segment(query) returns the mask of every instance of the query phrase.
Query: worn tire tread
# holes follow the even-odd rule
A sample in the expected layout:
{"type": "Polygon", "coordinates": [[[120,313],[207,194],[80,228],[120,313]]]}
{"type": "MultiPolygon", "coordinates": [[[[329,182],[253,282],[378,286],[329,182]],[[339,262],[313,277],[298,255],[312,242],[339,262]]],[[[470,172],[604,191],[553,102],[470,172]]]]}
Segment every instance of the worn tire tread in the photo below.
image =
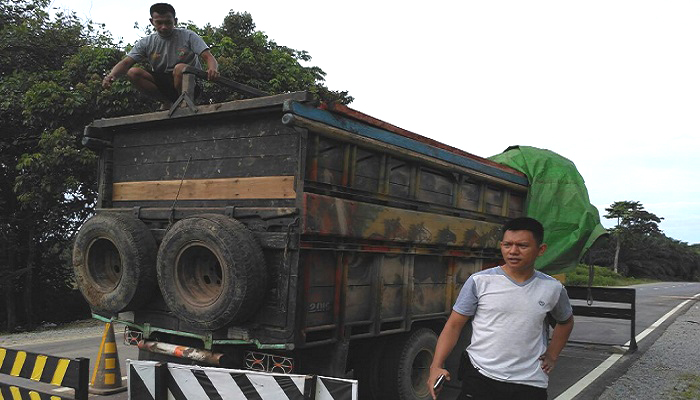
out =
{"type": "Polygon", "coordinates": [[[411,371],[414,355],[413,348],[420,345],[422,341],[430,341],[431,344],[426,346],[433,352],[437,341],[437,337],[433,331],[427,328],[421,328],[403,335],[395,341],[391,342],[384,358],[384,362],[382,366],[382,378],[383,386],[381,389],[382,398],[394,400],[426,400],[430,399],[430,394],[423,398],[418,398],[414,396],[411,388],[411,371]]]}
{"type": "Polygon", "coordinates": [[[250,318],[262,304],[266,290],[268,278],[262,250],[253,233],[248,230],[246,226],[239,221],[222,215],[205,214],[184,219],[175,223],[164,237],[158,252],[158,280],[164,300],[172,312],[188,323],[198,328],[210,330],[218,329],[232,322],[241,322],[250,318]],[[225,282],[234,285],[242,283],[237,290],[232,287],[222,289],[230,294],[210,307],[190,310],[174,289],[174,279],[175,258],[182,244],[191,239],[206,241],[208,245],[212,245],[221,252],[230,256],[224,259],[231,260],[227,265],[221,265],[223,272],[226,276],[225,282]],[[211,228],[217,228],[214,232],[211,228]]]}
{"type": "Polygon", "coordinates": [[[123,311],[134,310],[145,304],[151,297],[157,287],[156,270],[156,242],[146,225],[141,221],[132,217],[115,213],[104,213],[93,216],[82,225],[75,238],[73,253],[73,265],[77,283],[80,290],[93,311],[100,313],[113,314],[123,311]],[[95,239],[109,239],[119,251],[122,264],[122,277],[116,288],[112,291],[106,293],[96,289],[88,271],[88,248],[95,239]]]}

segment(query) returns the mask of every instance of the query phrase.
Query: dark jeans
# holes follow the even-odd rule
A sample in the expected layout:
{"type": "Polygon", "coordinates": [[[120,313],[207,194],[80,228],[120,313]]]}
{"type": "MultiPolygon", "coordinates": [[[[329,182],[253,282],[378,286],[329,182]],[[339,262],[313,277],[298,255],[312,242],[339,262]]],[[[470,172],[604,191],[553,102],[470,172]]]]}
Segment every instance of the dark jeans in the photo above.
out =
{"type": "MultiPolygon", "coordinates": [[[[156,87],[157,87],[163,96],[172,102],[174,102],[178,99],[180,95],[176,89],[174,85],[174,80],[172,72],[150,72],[154,79],[156,87]]],[[[195,87],[195,91],[194,95],[196,99],[200,95],[202,90],[202,89],[198,82],[195,87]]]]}
{"type": "Polygon", "coordinates": [[[472,400],[547,400],[547,390],[543,388],[520,384],[504,382],[489,378],[480,373],[472,364],[466,352],[464,352],[460,364],[460,370],[459,374],[462,381],[462,387],[459,399],[463,400],[467,399],[472,400]]]}

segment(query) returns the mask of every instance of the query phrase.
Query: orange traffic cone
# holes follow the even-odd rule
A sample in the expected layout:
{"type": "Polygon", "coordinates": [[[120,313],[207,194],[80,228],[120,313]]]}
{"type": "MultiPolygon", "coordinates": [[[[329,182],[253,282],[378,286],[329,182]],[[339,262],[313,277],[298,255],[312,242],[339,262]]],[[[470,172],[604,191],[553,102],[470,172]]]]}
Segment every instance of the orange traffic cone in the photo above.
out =
{"type": "Polygon", "coordinates": [[[124,391],[128,388],[122,384],[122,380],[114,331],[112,323],[108,321],[105,328],[89,388],[90,393],[102,395],[107,395],[124,391]]]}

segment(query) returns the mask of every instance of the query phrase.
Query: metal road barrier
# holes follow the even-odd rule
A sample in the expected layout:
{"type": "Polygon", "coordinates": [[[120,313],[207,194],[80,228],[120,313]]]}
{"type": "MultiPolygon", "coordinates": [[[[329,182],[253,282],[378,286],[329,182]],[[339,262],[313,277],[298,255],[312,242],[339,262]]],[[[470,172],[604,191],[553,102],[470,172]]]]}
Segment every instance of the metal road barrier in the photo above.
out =
{"type": "MultiPolygon", "coordinates": [[[[636,289],[625,288],[591,287],[565,286],[570,299],[584,300],[588,300],[588,305],[572,305],[574,315],[601,318],[629,320],[631,325],[630,330],[630,340],[629,350],[634,352],[637,348],[637,344],[635,336],[636,308],[636,289]],[[629,305],[629,307],[594,306],[595,302],[618,303],[625,305],[629,305]]],[[[600,343],[590,343],[593,344],[602,344],[600,343]]]]}
{"type": "Polygon", "coordinates": [[[26,379],[21,386],[0,382],[0,399],[49,399],[53,400],[65,399],[88,400],[89,368],[89,359],[85,358],[71,359],[33,353],[6,348],[0,348],[0,374],[26,379]],[[32,388],[30,381],[47,383],[61,387],[74,389],[74,397],[64,397],[40,390],[32,388]]]}
{"type": "Polygon", "coordinates": [[[176,364],[151,361],[129,361],[128,372],[129,400],[176,400],[211,399],[220,398],[224,399],[293,400],[357,400],[358,392],[358,384],[356,380],[351,380],[308,375],[282,374],[176,364]]]}

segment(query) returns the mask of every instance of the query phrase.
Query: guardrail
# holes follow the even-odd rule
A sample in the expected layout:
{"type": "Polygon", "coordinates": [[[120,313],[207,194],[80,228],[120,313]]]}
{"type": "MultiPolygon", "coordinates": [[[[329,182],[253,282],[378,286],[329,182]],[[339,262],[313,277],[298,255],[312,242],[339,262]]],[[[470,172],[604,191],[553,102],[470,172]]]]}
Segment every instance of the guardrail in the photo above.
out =
{"type": "Polygon", "coordinates": [[[0,381],[0,399],[65,399],[88,400],[89,372],[89,359],[85,358],[72,359],[40,354],[0,347],[0,374],[24,379],[22,385],[14,385],[0,381]],[[74,397],[64,397],[38,389],[33,389],[32,382],[27,381],[41,382],[61,387],[74,389],[74,397]]]}
{"type": "MultiPolygon", "coordinates": [[[[589,305],[572,305],[574,316],[582,316],[600,318],[630,320],[630,331],[629,351],[634,351],[638,348],[635,336],[636,308],[636,290],[629,288],[590,287],[566,286],[567,291],[570,299],[587,300],[589,305]],[[628,307],[620,307],[598,306],[592,305],[598,302],[616,303],[630,306],[628,307]]],[[[602,344],[600,343],[591,343],[594,344],[602,344]]]]}

